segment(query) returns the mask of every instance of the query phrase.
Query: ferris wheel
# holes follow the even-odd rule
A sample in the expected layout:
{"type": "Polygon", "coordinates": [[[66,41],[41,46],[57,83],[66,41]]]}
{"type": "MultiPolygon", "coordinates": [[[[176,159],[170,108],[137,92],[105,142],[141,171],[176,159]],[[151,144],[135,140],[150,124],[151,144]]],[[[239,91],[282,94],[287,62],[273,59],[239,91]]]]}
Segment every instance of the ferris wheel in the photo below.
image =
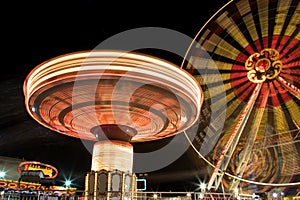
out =
{"type": "Polygon", "coordinates": [[[204,92],[204,101],[197,136],[193,143],[196,151],[211,165],[210,176],[207,186],[209,191],[213,187],[216,191],[221,185],[229,191],[233,192],[240,188],[258,192],[270,191],[275,187],[282,187],[300,185],[300,32],[300,9],[299,0],[231,0],[215,13],[204,25],[195,37],[187,52],[181,67],[191,73],[199,81],[204,92]]]}

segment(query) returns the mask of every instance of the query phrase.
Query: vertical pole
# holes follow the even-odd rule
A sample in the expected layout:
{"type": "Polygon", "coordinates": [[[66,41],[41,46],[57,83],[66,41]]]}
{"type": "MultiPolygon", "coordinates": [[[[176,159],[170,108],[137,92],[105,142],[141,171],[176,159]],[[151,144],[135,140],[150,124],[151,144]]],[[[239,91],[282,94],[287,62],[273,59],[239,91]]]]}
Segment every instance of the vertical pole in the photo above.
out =
{"type": "MultiPolygon", "coordinates": [[[[267,84],[263,84],[265,85],[262,88],[262,93],[263,97],[259,103],[258,101],[258,105],[257,112],[254,119],[252,128],[249,132],[248,134],[248,138],[246,142],[243,150],[241,153],[241,160],[238,165],[236,169],[236,176],[240,177],[240,179],[243,175],[251,155],[251,152],[253,148],[256,138],[263,115],[266,107],[269,94],[269,89],[267,84]]],[[[234,191],[236,187],[237,188],[240,181],[237,179],[233,179],[230,185],[229,186],[229,191],[234,191]]]]}
{"type": "Polygon", "coordinates": [[[234,129],[224,147],[218,160],[214,170],[208,184],[208,190],[210,190],[213,184],[218,177],[218,179],[217,183],[215,186],[215,190],[218,188],[222,178],[224,174],[223,171],[227,169],[227,166],[231,158],[233,152],[238,142],[240,136],[244,128],[249,117],[255,102],[257,98],[261,88],[262,84],[258,83],[255,88],[250,98],[240,116],[240,117],[237,122],[234,129]],[[229,152],[227,151],[231,149],[229,152]],[[220,173],[219,171],[221,171],[221,175],[220,173]]]}

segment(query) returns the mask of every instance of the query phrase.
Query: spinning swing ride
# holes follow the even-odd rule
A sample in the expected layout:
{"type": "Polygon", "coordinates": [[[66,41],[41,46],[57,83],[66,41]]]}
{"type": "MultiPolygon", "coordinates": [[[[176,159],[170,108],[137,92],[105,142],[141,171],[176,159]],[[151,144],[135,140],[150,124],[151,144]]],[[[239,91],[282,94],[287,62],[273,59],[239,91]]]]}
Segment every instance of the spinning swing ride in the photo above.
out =
{"type": "Polygon", "coordinates": [[[34,119],[48,128],[69,136],[97,141],[93,155],[92,171],[111,170],[117,168],[132,173],[132,145],[128,142],[141,142],[173,136],[179,132],[183,132],[197,121],[199,125],[197,136],[193,142],[195,149],[209,164],[210,174],[207,189],[219,189],[221,184],[227,190],[232,192],[238,189],[260,192],[268,191],[276,187],[287,187],[300,185],[300,68],[300,33],[300,6],[298,0],[231,0],[210,18],[199,31],[188,49],[181,67],[183,71],[167,64],[142,55],[127,54],[119,60],[115,59],[121,55],[113,56],[117,52],[96,52],[92,57],[83,52],[61,56],[40,65],[29,74],[24,85],[27,110],[34,119]],[[129,88],[140,82],[147,85],[136,92],[128,105],[123,102],[126,93],[113,94],[114,88],[121,77],[125,77],[126,84],[129,88]],[[122,160],[121,156],[111,162],[103,152],[107,146],[112,155],[121,149],[127,160],[122,160]],[[99,83],[96,65],[102,66],[118,63],[108,70],[100,69],[105,81],[99,83]],[[115,118],[114,114],[130,109],[130,118],[115,118]],[[176,91],[179,98],[184,104],[179,103],[169,90],[164,89],[164,83],[176,91]],[[75,97],[71,90],[75,82],[82,83],[75,97]],[[161,107],[150,111],[146,104],[153,104],[154,101],[161,107]],[[133,65],[141,72],[132,72],[123,70],[133,65]],[[139,68],[141,64],[147,65],[152,62],[153,69],[139,68]],[[159,102],[149,96],[158,96],[165,102],[159,102]],[[115,111],[111,106],[112,102],[118,103],[115,111]],[[152,84],[157,77],[161,84],[152,84]],[[74,75],[83,69],[77,79],[74,75]],[[203,150],[203,146],[210,146],[209,150],[203,150]],[[171,70],[171,75],[161,69],[171,70]],[[170,78],[178,84],[167,82],[170,78]],[[160,72],[163,76],[151,76],[160,72]],[[109,140],[119,141],[107,144],[109,140]],[[98,94],[91,97],[88,93],[98,94]],[[90,85],[95,90],[89,91],[90,85]],[[111,101],[114,96],[118,101],[111,101]],[[200,84],[199,89],[194,80],[200,84]],[[167,106],[171,101],[173,106],[167,106]]]}

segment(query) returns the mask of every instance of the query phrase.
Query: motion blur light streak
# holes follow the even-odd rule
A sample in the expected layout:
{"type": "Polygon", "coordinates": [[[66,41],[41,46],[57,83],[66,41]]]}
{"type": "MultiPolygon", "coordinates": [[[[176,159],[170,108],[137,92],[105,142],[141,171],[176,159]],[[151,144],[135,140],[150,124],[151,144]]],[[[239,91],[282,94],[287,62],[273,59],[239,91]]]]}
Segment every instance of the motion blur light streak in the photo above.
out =
{"type": "Polygon", "coordinates": [[[26,109],[33,118],[45,127],[63,134],[81,139],[94,141],[91,172],[86,175],[85,199],[113,198],[117,196],[122,199],[135,194],[136,190],[136,178],[132,172],[133,164],[133,145],[129,142],[141,142],[161,139],[173,136],[188,129],[198,120],[203,99],[202,91],[198,82],[189,74],[175,65],[157,58],[141,54],[119,51],[108,51],[100,50],[96,51],[76,52],[57,57],[44,62],[31,71],[24,82],[24,90],[26,109]]]}
{"type": "MultiPolygon", "coordinates": [[[[167,6],[154,2],[130,5],[128,1],[111,19],[112,10],[107,8],[114,8],[121,5],[111,1],[105,1],[109,6],[104,7],[104,1],[86,0],[76,0],[71,2],[53,1],[26,2],[17,0],[4,3],[2,7],[17,18],[7,18],[2,25],[3,30],[3,62],[7,62],[0,84],[2,94],[1,103],[0,138],[1,156],[40,161],[46,163],[53,163],[59,170],[77,177],[76,182],[78,187],[84,187],[84,177],[86,172],[90,170],[92,146],[98,139],[95,133],[88,134],[93,140],[85,142],[86,146],[82,146],[82,140],[62,134],[55,134],[60,128],[64,131],[63,127],[53,130],[40,125],[26,112],[22,90],[22,83],[33,67],[45,60],[62,54],[95,48],[99,43],[127,31],[152,27],[161,27],[181,32],[196,40],[196,46],[179,45],[184,55],[187,50],[186,60],[191,63],[182,66],[200,82],[205,96],[197,129],[192,130],[197,136],[193,139],[187,131],[187,138],[191,140],[194,146],[167,167],[150,173],[147,177],[148,189],[156,188],[162,191],[180,191],[184,188],[189,188],[197,177],[208,182],[220,155],[232,133],[234,128],[257,83],[253,82],[249,79],[259,80],[268,73],[272,74],[275,70],[266,70],[272,60],[267,61],[265,55],[256,57],[262,59],[258,66],[250,70],[246,69],[245,65],[250,57],[267,49],[277,50],[282,67],[276,78],[263,80],[259,95],[236,146],[232,145],[227,151],[233,153],[226,169],[223,164],[217,172],[225,176],[216,176],[227,192],[236,185],[245,192],[253,193],[282,190],[288,195],[297,193],[300,181],[299,164],[300,145],[299,101],[300,97],[299,70],[299,0],[215,0],[204,6],[198,6],[193,2],[184,1],[167,6]],[[219,123],[210,123],[221,120],[216,116],[225,116],[226,120],[219,123]],[[215,78],[218,72],[220,78],[215,78]],[[252,76],[251,70],[255,70],[252,76]]],[[[114,49],[122,49],[125,43],[140,47],[145,44],[152,48],[154,42],[165,43],[171,37],[170,30],[166,35],[167,39],[162,39],[158,34],[136,34],[134,39],[115,42],[114,49]]],[[[169,142],[173,136],[160,140],[133,144],[134,154],[154,151],[169,142]]],[[[152,54],[180,65],[183,59],[164,52],[159,51],[152,54]]],[[[68,115],[71,121],[76,113],[80,121],[89,122],[87,113],[95,111],[90,105],[83,117],[77,112],[68,115]]],[[[7,173],[6,178],[11,177],[12,171],[10,165],[3,168],[7,173]]],[[[60,105],[64,102],[72,104],[67,98],[62,98],[60,105]]],[[[178,46],[182,39],[169,44],[178,46]]],[[[37,107],[32,107],[32,113],[39,112],[37,107]]],[[[156,118],[162,119],[156,112],[152,112],[156,118]]],[[[76,128],[84,130],[77,122],[76,128]]],[[[179,138],[183,134],[175,134],[179,138]]],[[[218,192],[223,192],[220,186],[218,192]]],[[[153,111],[159,110],[154,106],[153,111]]]]}
{"type": "MultiPolygon", "coordinates": [[[[300,84],[299,57],[300,53],[299,40],[300,8],[299,1],[289,0],[262,1],[232,0],[214,14],[200,30],[188,50],[186,57],[190,63],[183,63],[182,68],[187,70],[196,77],[204,91],[205,97],[203,109],[209,108],[215,102],[210,102],[210,99],[217,96],[209,95],[208,87],[217,89],[221,85],[225,85],[227,102],[226,108],[222,108],[216,112],[226,114],[226,122],[219,140],[214,149],[206,158],[213,166],[208,187],[218,189],[221,183],[230,191],[234,191],[237,187],[256,192],[270,191],[274,187],[299,185],[300,165],[299,140],[295,137],[299,130],[300,120],[299,100],[300,92],[299,88],[300,84]],[[219,70],[212,68],[201,52],[208,52],[219,70]],[[208,73],[206,77],[196,73],[204,67],[208,73]],[[214,79],[216,72],[221,73],[222,81],[214,79]],[[258,185],[250,185],[254,182],[258,185]]],[[[207,137],[214,137],[206,134],[208,125],[198,132],[207,137]]],[[[197,150],[201,144],[194,142],[197,150]]]]}
{"type": "Polygon", "coordinates": [[[74,137],[97,141],[95,134],[91,133],[91,129],[98,124],[120,124],[130,126],[137,130],[139,134],[132,138],[131,142],[149,141],[172,136],[190,127],[198,119],[202,98],[197,82],[183,70],[169,63],[147,56],[131,53],[98,51],[100,52],[82,52],[62,56],[39,65],[29,74],[24,84],[24,91],[27,110],[34,119],[48,128],[74,137]],[[135,90],[129,100],[128,94],[130,90],[135,90]]]}

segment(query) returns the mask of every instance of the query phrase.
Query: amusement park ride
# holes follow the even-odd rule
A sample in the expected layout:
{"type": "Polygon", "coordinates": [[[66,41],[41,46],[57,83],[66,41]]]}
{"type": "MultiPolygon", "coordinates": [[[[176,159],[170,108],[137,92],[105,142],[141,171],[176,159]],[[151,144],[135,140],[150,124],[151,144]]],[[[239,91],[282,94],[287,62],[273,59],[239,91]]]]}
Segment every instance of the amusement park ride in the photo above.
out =
{"type": "Polygon", "coordinates": [[[27,110],[34,119],[44,126],[57,132],[82,139],[95,141],[92,158],[91,171],[86,178],[86,199],[94,199],[133,198],[136,188],[136,180],[135,175],[132,171],[133,165],[133,149],[132,142],[141,142],[161,139],[173,136],[191,127],[198,119],[203,98],[202,92],[198,82],[190,74],[169,62],[142,54],[119,51],[89,51],[87,52],[77,52],[60,56],[45,62],[35,68],[28,76],[24,84],[25,101],[27,110]]]}
{"type": "MultiPolygon", "coordinates": [[[[133,143],[152,141],[172,137],[178,134],[183,134],[195,124],[199,124],[195,140],[189,142],[200,158],[206,161],[210,172],[205,191],[225,191],[234,193],[245,192],[266,192],[300,186],[300,60],[300,9],[299,0],[231,0],[212,16],[200,30],[189,47],[181,66],[177,66],[165,60],[144,54],[115,50],[95,50],[69,53],[48,60],[35,67],[28,75],[24,83],[25,104],[27,111],[34,120],[51,130],[72,137],[94,141],[91,168],[86,177],[85,194],[86,200],[132,198],[136,190],[136,178],[133,170],[133,143]]],[[[50,174],[45,170],[44,175],[50,174]]]]}
{"type": "Polygon", "coordinates": [[[300,42],[299,24],[300,16],[300,6],[298,0],[261,0],[254,1],[242,0],[233,0],[224,5],[201,29],[196,36],[186,55],[187,63],[183,63],[182,67],[188,71],[198,79],[204,91],[204,99],[203,109],[209,108],[212,113],[216,112],[220,116],[224,116],[224,123],[220,125],[218,118],[209,119],[210,116],[201,116],[208,121],[198,133],[208,139],[201,144],[196,144],[198,150],[208,141],[215,145],[213,149],[205,158],[211,167],[211,174],[207,186],[208,191],[212,188],[217,189],[222,185],[227,191],[233,192],[239,190],[257,192],[265,192],[275,190],[283,190],[290,187],[300,187],[300,149],[299,145],[300,119],[300,72],[299,68],[300,42]],[[204,57],[202,52],[208,53],[210,57],[204,57]],[[222,97],[225,103],[220,102],[222,97]]]}

